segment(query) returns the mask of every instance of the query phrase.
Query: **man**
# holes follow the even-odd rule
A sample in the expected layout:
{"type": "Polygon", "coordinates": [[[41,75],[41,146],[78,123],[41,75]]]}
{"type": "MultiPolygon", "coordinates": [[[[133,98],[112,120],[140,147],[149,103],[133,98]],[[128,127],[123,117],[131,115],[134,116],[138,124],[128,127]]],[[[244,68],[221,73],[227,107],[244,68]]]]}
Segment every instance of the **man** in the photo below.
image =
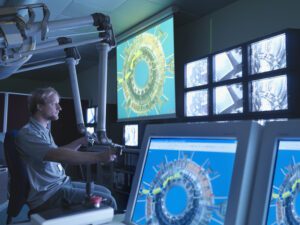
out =
{"type": "MultiPolygon", "coordinates": [[[[50,129],[50,122],[58,120],[60,112],[62,108],[59,104],[59,93],[54,89],[50,87],[35,90],[28,99],[28,103],[31,116],[29,121],[19,132],[16,139],[16,144],[22,158],[25,163],[30,183],[30,190],[28,198],[29,208],[34,211],[41,211],[46,209],[59,207],[66,203],[71,204],[78,204],[84,202],[86,198],[85,183],[77,182],[72,182],[70,178],[66,175],[64,170],[60,163],[77,164],[90,164],[100,162],[106,162],[113,161],[116,156],[112,155],[108,152],[97,153],[93,152],[83,152],[77,151],[81,146],[87,144],[87,139],[84,137],[78,139],[65,146],[58,147],[53,140],[50,129]]],[[[94,194],[103,197],[109,205],[116,209],[116,203],[109,190],[103,186],[94,185],[94,194]]]]}

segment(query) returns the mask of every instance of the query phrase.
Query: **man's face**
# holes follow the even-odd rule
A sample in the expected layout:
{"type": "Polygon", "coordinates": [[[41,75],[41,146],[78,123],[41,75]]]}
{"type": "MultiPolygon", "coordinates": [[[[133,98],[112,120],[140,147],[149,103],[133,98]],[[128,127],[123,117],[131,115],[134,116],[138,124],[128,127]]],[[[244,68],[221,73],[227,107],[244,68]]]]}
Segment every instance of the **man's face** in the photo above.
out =
{"type": "Polygon", "coordinates": [[[59,97],[55,94],[53,94],[47,99],[45,104],[39,105],[39,107],[41,114],[44,118],[44,119],[52,121],[60,119],[59,118],[59,110],[60,112],[62,108],[61,107],[59,104],[59,97]]]}

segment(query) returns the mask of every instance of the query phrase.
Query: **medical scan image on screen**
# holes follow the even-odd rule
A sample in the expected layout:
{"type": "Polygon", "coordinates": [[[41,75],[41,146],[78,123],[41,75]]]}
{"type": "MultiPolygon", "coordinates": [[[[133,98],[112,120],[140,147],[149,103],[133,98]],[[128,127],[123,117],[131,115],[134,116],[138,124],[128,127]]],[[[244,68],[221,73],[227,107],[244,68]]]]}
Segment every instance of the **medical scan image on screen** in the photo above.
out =
{"type": "Polygon", "coordinates": [[[174,58],[174,37],[173,18],[170,18],[165,21],[158,24],[122,43],[117,46],[117,97],[118,119],[126,119],[142,117],[156,117],[170,115],[175,115],[175,81],[174,58]]]}
{"type": "Polygon", "coordinates": [[[125,125],[124,130],[124,142],[126,146],[138,146],[138,125],[136,124],[133,124],[129,125],[125,125]]]}
{"type": "Polygon", "coordinates": [[[131,223],[141,225],[145,224],[162,225],[176,224],[185,225],[215,225],[224,224],[233,169],[237,145],[237,140],[229,138],[212,139],[208,138],[174,137],[151,137],[149,141],[142,173],[139,185],[139,191],[134,202],[133,211],[131,218],[131,223]]]}
{"type": "Polygon", "coordinates": [[[293,225],[300,224],[300,158],[300,139],[296,140],[279,140],[276,164],[274,172],[273,183],[272,188],[272,192],[270,196],[269,206],[267,220],[267,225],[293,225]]]}

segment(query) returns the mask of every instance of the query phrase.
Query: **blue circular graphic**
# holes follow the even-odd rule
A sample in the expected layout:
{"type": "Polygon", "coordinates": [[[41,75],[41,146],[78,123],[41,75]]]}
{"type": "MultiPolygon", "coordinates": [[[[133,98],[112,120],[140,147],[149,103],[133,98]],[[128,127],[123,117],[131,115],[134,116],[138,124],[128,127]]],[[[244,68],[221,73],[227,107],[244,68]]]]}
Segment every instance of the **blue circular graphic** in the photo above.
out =
{"type": "MultiPolygon", "coordinates": [[[[300,193],[298,192],[295,198],[295,204],[294,202],[295,206],[300,206],[300,193]]],[[[296,214],[299,215],[300,215],[300,208],[299,207],[295,207],[296,214]]]]}
{"type": "Polygon", "coordinates": [[[182,213],[183,213],[187,206],[187,195],[186,191],[183,187],[178,185],[174,185],[174,186],[169,189],[169,190],[166,194],[166,206],[169,213],[173,215],[178,215],[182,213]]]}
{"type": "Polygon", "coordinates": [[[149,70],[148,66],[146,62],[142,60],[143,61],[138,62],[135,69],[134,78],[136,85],[140,88],[141,88],[145,87],[148,82],[149,74],[149,70]]]}

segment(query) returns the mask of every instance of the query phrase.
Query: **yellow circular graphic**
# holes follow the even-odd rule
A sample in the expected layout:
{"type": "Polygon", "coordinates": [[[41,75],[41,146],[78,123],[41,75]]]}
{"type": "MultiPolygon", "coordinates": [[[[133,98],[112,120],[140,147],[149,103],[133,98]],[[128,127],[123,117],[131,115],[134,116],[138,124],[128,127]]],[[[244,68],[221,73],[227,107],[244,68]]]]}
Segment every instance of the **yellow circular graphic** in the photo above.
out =
{"type": "Polygon", "coordinates": [[[134,112],[138,114],[145,114],[153,108],[158,103],[162,104],[160,98],[163,94],[163,88],[165,77],[166,61],[164,53],[163,48],[158,37],[148,33],[145,33],[138,36],[125,50],[124,61],[123,65],[124,67],[124,76],[123,80],[122,85],[124,91],[124,95],[126,103],[126,107],[130,108],[134,112]],[[136,74],[135,72],[137,65],[142,62],[146,64],[148,68],[148,74],[136,74]],[[147,82],[143,86],[136,84],[136,76],[148,76],[147,82]]]}

